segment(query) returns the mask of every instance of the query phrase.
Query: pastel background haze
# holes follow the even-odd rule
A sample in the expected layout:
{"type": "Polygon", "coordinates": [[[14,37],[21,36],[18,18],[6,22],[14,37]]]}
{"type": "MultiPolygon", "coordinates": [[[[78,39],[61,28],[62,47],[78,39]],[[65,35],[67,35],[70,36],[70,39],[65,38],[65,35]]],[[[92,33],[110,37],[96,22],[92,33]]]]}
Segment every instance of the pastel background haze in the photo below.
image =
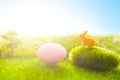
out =
{"type": "Polygon", "coordinates": [[[98,34],[115,34],[120,33],[120,0],[0,0],[0,32],[4,32],[4,31],[12,29],[17,31],[18,33],[26,35],[43,35],[62,34],[77,33],[87,30],[91,33],[98,34]]]}

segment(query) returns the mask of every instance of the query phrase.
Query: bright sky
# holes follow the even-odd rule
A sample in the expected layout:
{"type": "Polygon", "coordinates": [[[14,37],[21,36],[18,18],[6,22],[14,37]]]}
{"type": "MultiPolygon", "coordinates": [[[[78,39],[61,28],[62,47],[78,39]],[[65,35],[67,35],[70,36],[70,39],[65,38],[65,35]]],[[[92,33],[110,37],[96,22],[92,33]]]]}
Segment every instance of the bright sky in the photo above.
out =
{"type": "Polygon", "coordinates": [[[1,32],[12,29],[17,31],[17,32],[21,34],[32,35],[36,35],[59,34],[74,33],[78,33],[82,31],[87,30],[91,33],[99,34],[100,33],[104,34],[107,33],[120,33],[120,0],[0,0],[0,32],[1,32]]]}

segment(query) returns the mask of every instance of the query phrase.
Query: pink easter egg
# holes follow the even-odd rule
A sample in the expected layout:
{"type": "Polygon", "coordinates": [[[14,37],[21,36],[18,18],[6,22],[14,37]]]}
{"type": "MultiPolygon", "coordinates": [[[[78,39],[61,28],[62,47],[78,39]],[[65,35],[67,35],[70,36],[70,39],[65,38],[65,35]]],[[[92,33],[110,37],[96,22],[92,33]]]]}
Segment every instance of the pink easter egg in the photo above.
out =
{"type": "Polygon", "coordinates": [[[38,57],[40,61],[46,64],[54,64],[60,62],[62,60],[64,60],[67,55],[67,51],[66,50],[62,45],[56,43],[52,43],[48,42],[50,43],[46,43],[41,46],[40,47],[38,51],[38,57]]]}

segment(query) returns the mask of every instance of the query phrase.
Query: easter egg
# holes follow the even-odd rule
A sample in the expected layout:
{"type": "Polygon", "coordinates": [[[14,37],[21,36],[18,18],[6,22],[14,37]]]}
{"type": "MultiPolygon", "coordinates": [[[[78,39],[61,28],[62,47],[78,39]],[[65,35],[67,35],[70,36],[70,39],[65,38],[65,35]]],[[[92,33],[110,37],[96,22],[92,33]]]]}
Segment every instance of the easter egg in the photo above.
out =
{"type": "Polygon", "coordinates": [[[65,59],[67,55],[67,52],[65,48],[61,45],[57,43],[48,42],[50,43],[46,43],[40,46],[38,50],[38,59],[42,62],[46,64],[55,64],[65,59]]]}

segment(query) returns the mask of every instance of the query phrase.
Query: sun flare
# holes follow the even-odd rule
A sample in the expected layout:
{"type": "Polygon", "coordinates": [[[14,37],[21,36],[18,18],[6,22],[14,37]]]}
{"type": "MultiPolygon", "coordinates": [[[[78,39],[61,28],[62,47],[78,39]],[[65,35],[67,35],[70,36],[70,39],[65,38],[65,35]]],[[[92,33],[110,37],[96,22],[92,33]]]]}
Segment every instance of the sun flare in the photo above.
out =
{"type": "Polygon", "coordinates": [[[64,18],[60,16],[55,14],[54,11],[49,9],[45,7],[41,8],[39,8],[36,6],[33,7],[29,6],[20,6],[16,7],[14,10],[13,9],[9,15],[9,19],[7,21],[8,25],[7,23],[6,27],[7,25],[12,26],[8,28],[16,30],[19,33],[25,35],[23,34],[30,35],[47,35],[60,34],[65,33],[65,26],[67,26],[65,22],[64,23],[64,18]]]}

